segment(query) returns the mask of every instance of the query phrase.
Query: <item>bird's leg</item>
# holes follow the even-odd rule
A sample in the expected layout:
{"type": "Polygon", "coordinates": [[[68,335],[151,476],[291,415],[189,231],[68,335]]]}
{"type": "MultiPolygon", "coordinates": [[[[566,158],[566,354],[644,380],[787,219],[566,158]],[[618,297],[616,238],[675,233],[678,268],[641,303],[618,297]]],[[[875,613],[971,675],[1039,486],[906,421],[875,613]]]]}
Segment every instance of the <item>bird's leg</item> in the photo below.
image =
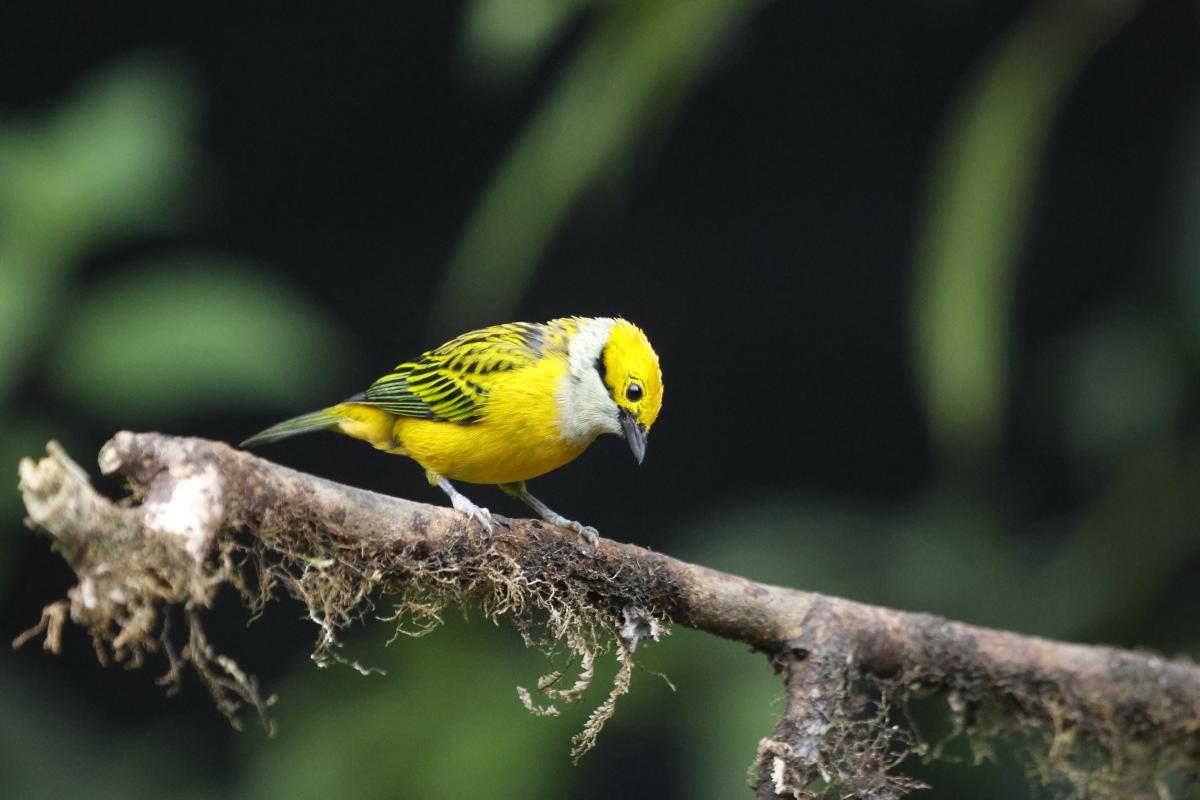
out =
{"type": "Polygon", "coordinates": [[[581,540],[595,548],[599,546],[599,537],[598,532],[594,527],[582,525],[579,521],[570,520],[555,512],[527,491],[524,480],[512,483],[498,484],[500,488],[506,493],[522,501],[532,509],[544,520],[552,524],[571,528],[579,534],[581,540]]]}
{"type": "Polygon", "coordinates": [[[446,493],[455,509],[465,513],[481,525],[489,535],[495,530],[491,514],[487,508],[479,507],[457,490],[446,478],[431,471],[427,471],[427,477],[430,483],[436,485],[446,493]]]}

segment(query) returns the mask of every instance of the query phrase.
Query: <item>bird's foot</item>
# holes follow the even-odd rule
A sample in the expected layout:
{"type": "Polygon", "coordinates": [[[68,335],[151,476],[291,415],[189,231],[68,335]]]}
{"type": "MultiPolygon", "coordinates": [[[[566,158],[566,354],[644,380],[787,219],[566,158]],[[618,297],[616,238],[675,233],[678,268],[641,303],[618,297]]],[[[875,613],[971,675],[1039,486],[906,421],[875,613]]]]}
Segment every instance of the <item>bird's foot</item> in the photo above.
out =
{"type": "Polygon", "coordinates": [[[432,471],[427,471],[427,477],[431,484],[436,485],[444,491],[450,500],[453,508],[468,515],[468,517],[478,522],[485,532],[484,538],[488,538],[495,531],[492,516],[488,509],[476,505],[460,492],[444,477],[432,471]]]}
{"type": "Polygon", "coordinates": [[[457,510],[466,514],[481,525],[485,532],[484,538],[488,538],[494,531],[494,523],[490,511],[486,508],[478,506],[460,493],[451,497],[452,506],[457,510]]]}
{"type": "Polygon", "coordinates": [[[553,524],[570,528],[578,534],[580,549],[584,553],[596,551],[599,547],[600,537],[596,528],[584,525],[577,521],[571,520],[556,514],[547,520],[553,524]]]}
{"type": "Polygon", "coordinates": [[[591,526],[584,526],[577,522],[572,526],[578,534],[579,538],[580,549],[587,553],[586,546],[590,546],[592,552],[599,550],[600,541],[600,537],[597,529],[591,526]]]}
{"type": "Polygon", "coordinates": [[[514,483],[500,484],[499,487],[508,494],[521,500],[534,510],[542,519],[551,524],[570,528],[579,534],[579,550],[586,555],[599,549],[600,538],[597,530],[590,526],[586,526],[579,522],[564,517],[551,509],[529,493],[523,481],[514,483]]]}

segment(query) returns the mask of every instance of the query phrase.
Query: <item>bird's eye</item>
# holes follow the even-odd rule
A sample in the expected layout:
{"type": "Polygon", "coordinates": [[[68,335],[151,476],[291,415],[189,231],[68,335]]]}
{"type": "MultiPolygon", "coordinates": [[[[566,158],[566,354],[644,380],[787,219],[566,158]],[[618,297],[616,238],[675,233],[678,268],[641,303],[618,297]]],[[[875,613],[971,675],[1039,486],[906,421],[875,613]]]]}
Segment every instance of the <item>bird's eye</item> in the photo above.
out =
{"type": "Polygon", "coordinates": [[[626,397],[629,402],[636,403],[642,399],[643,395],[643,388],[637,383],[631,383],[626,390],[626,397]]]}

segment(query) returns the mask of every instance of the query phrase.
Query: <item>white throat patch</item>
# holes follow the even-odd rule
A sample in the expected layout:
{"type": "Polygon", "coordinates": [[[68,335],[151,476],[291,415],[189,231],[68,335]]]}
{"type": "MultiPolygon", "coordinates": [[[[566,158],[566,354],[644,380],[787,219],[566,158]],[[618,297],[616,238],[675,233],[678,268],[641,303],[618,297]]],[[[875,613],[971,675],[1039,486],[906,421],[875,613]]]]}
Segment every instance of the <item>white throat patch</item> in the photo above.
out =
{"type": "Polygon", "coordinates": [[[572,339],[568,348],[568,372],[562,378],[556,391],[558,414],[557,425],[564,440],[572,444],[586,446],[602,433],[622,434],[617,414],[618,410],[596,368],[596,361],[601,355],[615,321],[610,318],[596,318],[586,321],[572,339]]]}

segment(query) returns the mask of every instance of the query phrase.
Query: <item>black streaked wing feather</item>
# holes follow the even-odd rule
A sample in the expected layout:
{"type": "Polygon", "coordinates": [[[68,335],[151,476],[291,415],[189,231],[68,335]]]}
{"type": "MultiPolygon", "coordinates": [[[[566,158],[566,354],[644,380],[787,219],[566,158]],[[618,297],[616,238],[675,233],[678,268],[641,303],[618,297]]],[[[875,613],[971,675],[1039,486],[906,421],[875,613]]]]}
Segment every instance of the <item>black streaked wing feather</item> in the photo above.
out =
{"type": "Polygon", "coordinates": [[[424,354],[416,360],[399,364],[392,372],[379,379],[361,395],[348,401],[377,407],[400,416],[455,422],[470,422],[478,420],[488,391],[488,375],[511,370],[527,365],[540,356],[553,334],[567,332],[562,324],[574,321],[557,320],[545,325],[526,323],[505,324],[466,333],[424,354]]]}

